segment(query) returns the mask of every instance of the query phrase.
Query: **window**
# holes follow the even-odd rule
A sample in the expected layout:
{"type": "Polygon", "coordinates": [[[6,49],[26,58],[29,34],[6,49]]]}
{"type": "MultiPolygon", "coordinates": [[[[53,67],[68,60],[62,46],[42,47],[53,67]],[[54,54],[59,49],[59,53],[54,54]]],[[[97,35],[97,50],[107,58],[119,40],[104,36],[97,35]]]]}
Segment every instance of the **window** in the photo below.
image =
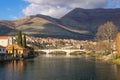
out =
{"type": "Polygon", "coordinates": [[[3,51],[4,53],[4,49],[3,47],[3,51]]]}

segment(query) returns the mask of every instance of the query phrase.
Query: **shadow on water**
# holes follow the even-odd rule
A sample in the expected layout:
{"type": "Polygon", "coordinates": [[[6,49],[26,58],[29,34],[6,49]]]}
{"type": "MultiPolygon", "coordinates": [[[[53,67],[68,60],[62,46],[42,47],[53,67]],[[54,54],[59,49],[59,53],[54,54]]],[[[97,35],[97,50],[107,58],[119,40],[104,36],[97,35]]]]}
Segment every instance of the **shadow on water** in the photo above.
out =
{"type": "Polygon", "coordinates": [[[109,63],[105,63],[97,61],[93,58],[89,57],[85,58],[87,57],[44,57],[40,56],[34,59],[31,59],[18,61],[14,61],[10,62],[0,63],[0,80],[120,80],[120,66],[111,64],[109,63]]]}

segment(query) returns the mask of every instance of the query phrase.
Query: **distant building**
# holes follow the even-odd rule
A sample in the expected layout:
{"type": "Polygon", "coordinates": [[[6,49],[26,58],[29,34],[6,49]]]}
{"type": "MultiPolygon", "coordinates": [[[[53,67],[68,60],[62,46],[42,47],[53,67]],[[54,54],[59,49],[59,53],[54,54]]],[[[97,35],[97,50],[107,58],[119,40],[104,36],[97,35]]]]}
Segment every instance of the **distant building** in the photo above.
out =
{"type": "Polygon", "coordinates": [[[13,44],[13,41],[11,36],[0,36],[0,45],[5,47],[10,44],[13,44]]]}
{"type": "Polygon", "coordinates": [[[6,47],[0,45],[0,54],[6,54],[6,47]]]}
{"type": "Polygon", "coordinates": [[[16,44],[11,44],[13,45],[8,45],[6,48],[8,54],[14,54],[14,56],[19,55],[27,54],[28,52],[29,51],[25,48],[16,44]]]}

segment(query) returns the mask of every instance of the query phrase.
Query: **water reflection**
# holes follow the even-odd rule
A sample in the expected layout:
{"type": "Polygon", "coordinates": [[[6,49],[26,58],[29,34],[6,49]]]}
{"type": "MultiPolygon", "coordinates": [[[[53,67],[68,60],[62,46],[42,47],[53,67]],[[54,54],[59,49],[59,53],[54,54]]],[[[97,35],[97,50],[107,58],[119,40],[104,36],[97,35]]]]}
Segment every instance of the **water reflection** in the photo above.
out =
{"type": "Polygon", "coordinates": [[[112,64],[106,63],[102,63],[104,62],[100,63],[96,63],[96,69],[95,73],[96,71],[96,76],[97,80],[117,80],[116,77],[116,66],[112,64]]]}
{"type": "Polygon", "coordinates": [[[39,57],[37,58],[28,60],[20,61],[15,61],[7,63],[0,63],[0,80],[120,80],[120,66],[111,64],[98,61],[93,58],[89,58],[79,57],[74,58],[56,57],[39,57]]]}
{"type": "Polygon", "coordinates": [[[0,63],[0,80],[20,80],[20,76],[22,73],[24,64],[23,63],[25,62],[21,61],[14,61],[10,62],[5,63],[4,61],[4,63],[0,63]]]}
{"type": "Polygon", "coordinates": [[[120,65],[117,65],[116,68],[116,73],[117,71],[116,76],[116,80],[120,80],[120,65]]]}

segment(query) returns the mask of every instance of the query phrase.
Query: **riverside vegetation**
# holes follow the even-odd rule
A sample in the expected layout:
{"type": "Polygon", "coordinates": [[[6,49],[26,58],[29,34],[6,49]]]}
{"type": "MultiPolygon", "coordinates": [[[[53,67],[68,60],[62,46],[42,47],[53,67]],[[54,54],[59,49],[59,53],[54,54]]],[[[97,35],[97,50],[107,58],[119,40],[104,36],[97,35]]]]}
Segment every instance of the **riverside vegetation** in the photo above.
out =
{"type": "MultiPolygon", "coordinates": [[[[98,28],[98,32],[96,33],[95,40],[97,43],[96,45],[87,44],[86,46],[84,45],[86,50],[89,50],[84,53],[78,52],[73,52],[69,54],[71,55],[77,55],[75,56],[80,55],[84,55],[82,56],[86,55],[94,57],[97,59],[99,59],[103,61],[112,62],[118,64],[120,64],[120,44],[119,46],[120,42],[120,33],[119,33],[117,28],[116,25],[112,24],[114,23],[110,21],[109,21],[104,24],[99,26],[101,27],[98,28]]],[[[55,55],[64,55],[67,53],[60,51],[62,52],[53,52],[50,54],[55,55]],[[55,54],[56,53],[58,54],[55,54]]]]}

